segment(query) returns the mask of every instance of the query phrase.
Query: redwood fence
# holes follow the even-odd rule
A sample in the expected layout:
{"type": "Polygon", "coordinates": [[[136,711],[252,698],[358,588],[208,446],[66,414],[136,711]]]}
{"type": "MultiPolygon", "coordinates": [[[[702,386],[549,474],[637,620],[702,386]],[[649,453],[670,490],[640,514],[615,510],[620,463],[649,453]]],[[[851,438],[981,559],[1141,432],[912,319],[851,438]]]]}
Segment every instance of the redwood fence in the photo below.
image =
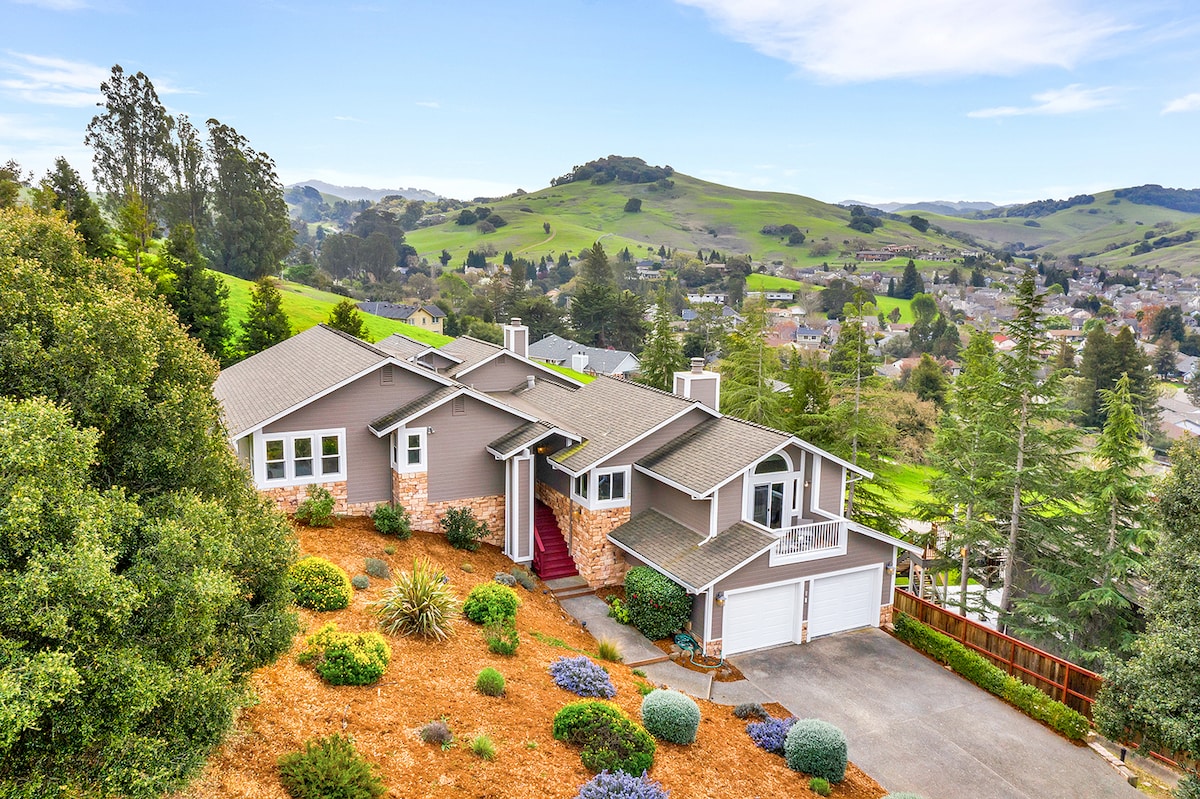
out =
{"type": "MultiPolygon", "coordinates": [[[[1102,676],[916,596],[898,587],[894,593],[894,608],[945,634],[986,658],[996,666],[1078,711],[1091,720],[1093,703],[1103,683],[1102,676]]],[[[1172,766],[1186,769],[1195,773],[1200,771],[1200,762],[1188,753],[1166,752],[1140,746],[1142,737],[1135,733],[1123,745],[1172,766]]]]}

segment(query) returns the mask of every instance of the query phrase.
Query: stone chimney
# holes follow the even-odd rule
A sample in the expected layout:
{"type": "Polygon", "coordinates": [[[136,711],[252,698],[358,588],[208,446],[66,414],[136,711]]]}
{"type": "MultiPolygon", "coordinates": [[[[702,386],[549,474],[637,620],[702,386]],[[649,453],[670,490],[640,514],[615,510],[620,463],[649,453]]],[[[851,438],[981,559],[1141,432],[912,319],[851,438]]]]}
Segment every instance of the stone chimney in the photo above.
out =
{"type": "Polygon", "coordinates": [[[581,352],[573,352],[571,358],[571,368],[577,372],[584,372],[587,370],[589,359],[587,353],[581,352]]]}
{"type": "Polygon", "coordinates": [[[690,371],[674,372],[674,392],[686,398],[696,400],[714,410],[719,410],[720,373],[704,370],[704,358],[692,358],[690,371]]]}
{"type": "Polygon", "coordinates": [[[503,326],[504,340],[504,348],[524,358],[528,358],[529,331],[528,327],[523,325],[521,318],[513,317],[508,324],[503,326]]]}

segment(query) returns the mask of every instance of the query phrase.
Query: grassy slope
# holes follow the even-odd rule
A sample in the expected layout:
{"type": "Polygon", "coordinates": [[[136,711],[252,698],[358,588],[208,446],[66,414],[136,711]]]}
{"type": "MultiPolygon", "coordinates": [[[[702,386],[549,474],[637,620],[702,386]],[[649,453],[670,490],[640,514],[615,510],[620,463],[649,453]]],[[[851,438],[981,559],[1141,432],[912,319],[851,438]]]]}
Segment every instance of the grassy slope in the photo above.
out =
{"type": "Polygon", "coordinates": [[[847,228],[848,210],[797,195],[746,191],[675,174],[675,188],[660,192],[650,185],[572,183],[498,201],[490,206],[510,223],[491,234],[481,234],[472,226],[457,226],[453,221],[409,233],[407,240],[424,256],[434,259],[444,247],[460,262],[468,250],[490,244],[499,252],[509,250],[527,257],[556,254],[565,250],[574,253],[600,239],[610,254],[628,246],[635,255],[645,255],[662,245],[687,252],[699,249],[752,254],[755,258],[804,265],[829,259],[810,257],[807,246],[789,247],[778,238],[759,234],[762,225],[793,223],[807,232],[810,242],[827,237],[839,250],[843,242],[860,236],[872,246],[911,242],[927,247],[959,245],[935,234],[921,234],[906,224],[890,221],[869,236],[847,228]],[[625,213],[623,208],[628,197],[643,199],[641,213],[625,213]],[[547,236],[541,225],[551,223],[551,235],[547,236]]]}
{"type": "MultiPolygon", "coordinates": [[[[321,291],[301,284],[281,281],[280,286],[283,297],[283,307],[289,318],[295,334],[323,322],[327,321],[334,306],[345,298],[339,295],[321,291]]],[[[445,336],[398,321],[367,314],[361,314],[367,327],[369,341],[377,341],[393,333],[399,333],[434,346],[439,346],[452,340],[450,336],[445,336]]],[[[238,329],[247,316],[253,283],[222,273],[214,273],[229,289],[229,307],[231,323],[234,329],[238,329]]]]}

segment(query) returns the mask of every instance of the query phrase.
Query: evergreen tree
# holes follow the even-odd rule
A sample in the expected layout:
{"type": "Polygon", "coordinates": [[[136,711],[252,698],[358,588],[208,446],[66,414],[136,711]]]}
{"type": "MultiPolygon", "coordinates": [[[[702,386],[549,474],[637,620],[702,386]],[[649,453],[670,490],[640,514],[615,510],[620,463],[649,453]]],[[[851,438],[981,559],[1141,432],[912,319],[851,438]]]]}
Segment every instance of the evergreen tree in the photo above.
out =
{"type": "Polygon", "coordinates": [[[1116,740],[1125,740],[1129,731],[1144,734],[1147,744],[1162,746],[1168,751],[1200,753],[1200,501],[1200,440],[1187,438],[1177,443],[1169,455],[1173,467],[1156,490],[1155,517],[1158,542],[1146,571],[1151,583],[1145,632],[1135,641],[1132,659],[1109,670],[1094,710],[1099,732],[1116,740]]]}
{"type": "Polygon", "coordinates": [[[219,361],[224,361],[230,333],[227,304],[229,289],[211,272],[206,269],[206,262],[199,251],[194,233],[188,223],[180,223],[172,231],[166,246],[166,255],[175,272],[175,281],[167,301],[189,334],[198,340],[206,352],[219,361]]]}
{"type": "Polygon", "coordinates": [[[562,312],[547,295],[527,296],[514,309],[511,315],[521,318],[523,323],[529,328],[530,341],[536,341],[550,334],[565,336],[567,332],[562,312]]]}
{"type": "Polygon", "coordinates": [[[793,351],[783,379],[788,384],[788,394],[784,417],[784,429],[805,440],[827,449],[832,443],[830,436],[831,428],[829,414],[832,396],[832,387],[825,372],[820,368],[815,358],[805,358],[797,351],[793,351]]]}
{"type": "Polygon", "coordinates": [[[55,159],[54,168],[48,171],[41,184],[43,191],[47,193],[47,207],[64,212],[68,221],[72,223],[83,240],[86,254],[90,257],[105,258],[113,254],[113,244],[111,231],[101,214],[99,207],[90,196],[77,171],[62,157],[55,159]]]}
{"type": "Polygon", "coordinates": [[[655,307],[652,325],[640,358],[640,369],[641,381],[656,388],[668,391],[673,390],[673,374],[686,366],[681,346],[674,334],[671,323],[672,316],[664,294],[660,292],[655,307]]]}
{"type": "Polygon", "coordinates": [[[886,296],[890,298],[896,298],[896,283],[894,277],[889,277],[886,296]]]}
{"type": "Polygon", "coordinates": [[[326,324],[331,327],[365,341],[368,332],[363,318],[354,302],[349,299],[343,299],[333,308],[326,324]]]}
{"type": "Polygon", "coordinates": [[[909,259],[904,269],[900,283],[896,288],[896,296],[903,299],[911,299],[919,293],[924,293],[924,282],[916,268],[914,261],[909,259]]]}
{"type": "Polygon", "coordinates": [[[185,114],[174,118],[169,118],[170,134],[166,151],[170,177],[163,200],[163,215],[167,228],[171,229],[180,224],[189,224],[196,232],[197,237],[203,239],[208,235],[210,220],[207,204],[211,177],[209,165],[201,135],[185,114]]]}
{"type": "Polygon", "coordinates": [[[1177,370],[1178,360],[1178,351],[1173,339],[1165,336],[1159,338],[1153,361],[1153,371],[1162,379],[1167,379],[1173,376],[1177,370]]]}
{"type": "Polygon", "coordinates": [[[921,399],[933,402],[939,409],[943,409],[946,404],[949,384],[945,374],[941,368],[928,353],[924,353],[916,367],[912,370],[906,387],[921,399]]]}
{"type": "Polygon", "coordinates": [[[782,427],[784,395],[777,391],[772,381],[779,376],[780,366],[777,352],[767,344],[765,336],[768,323],[765,300],[756,298],[746,304],[743,314],[745,320],[728,337],[726,356],[719,362],[722,375],[721,400],[722,412],[765,425],[776,427],[782,427]]]}
{"type": "Polygon", "coordinates": [[[961,277],[957,266],[951,268],[951,270],[948,275],[947,282],[953,285],[959,285],[961,282],[961,277]]]}
{"type": "Polygon", "coordinates": [[[117,212],[117,232],[131,266],[138,272],[142,272],[142,254],[148,251],[150,243],[157,231],[157,227],[154,222],[147,205],[142,200],[135,189],[130,193],[128,201],[117,212]]]}
{"type": "Polygon", "coordinates": [[[979,288],[987,286],[986,278],[982,269],[977,267],[972,270],[971,277],[971,286],[979,288]]]}
{"type": "Polygon", "coordinates": [[[291,336],[290,322],[282,307],[282,296],[273,278],[265,277],[256,282],[252,290],[248,315],[244,323],[240,342],[242,357],[250,356],[285,340],[291,336]]]}
{"type": "Polygon", "coordinates": [[[597,241],[590,250],[585,251],[570,309],[570,316],[577,340],[588,345],[637,351],[645,335],[644,304],[639,296],[629,291],[618,291],[611,266],[601,244],[597,241]]]}
{"type": "Polygon", "coordinates": [[[1075,351],[1069,342],[1064,339],[1061,343],[1060,348],[1053,365],[1055,371],[1061,371],[1069,373],[1074,372],[1075,368],[1075,351]]]}
{"type": "Polygon", "coordinates": [[[497,314],[498,318],[504,319],[509,317],[520,316],[519,311],[528,295],[523,267],[512,266],[508,271],[508,275],[504,281],[506,290],[502,303],[503,307],[502,313],[497,314]]]}

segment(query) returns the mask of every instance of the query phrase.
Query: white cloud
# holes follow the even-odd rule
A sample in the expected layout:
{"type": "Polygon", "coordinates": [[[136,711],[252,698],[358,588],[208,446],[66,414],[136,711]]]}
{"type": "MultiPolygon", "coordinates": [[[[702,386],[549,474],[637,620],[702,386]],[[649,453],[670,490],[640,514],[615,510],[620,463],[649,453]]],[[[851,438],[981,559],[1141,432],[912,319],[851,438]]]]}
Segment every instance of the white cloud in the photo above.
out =
{"type": "Polygon", "coordinates": [[[0,152],[4,153],[5,160],[11,158],[17,161],[25,171],[33,171],[35,179],[40,179],[53,164],[55,157],[65,157],[86,181],[90,175],[91,153],[84,145],[78,129],[58,127],[31,116],[19,114],[0,114],[0,152]]]}
{"type": "MultiPolygon", "coordinates": [[[[9,76],[0,79],[0,92],[29,103],[67,107],[89,107],[104,102],[99,86],[111,76],[111,68],[54,57],[7,51],[8,60],[0,64],[0,70],[9,76]]],[[[165,80],[154,80],[155,90],[161,96],[195,93],[178,87],[165,80]]]]}
{"type": "Polygon", "coordinates": [[[1162,114],[1178,113],[1185,112],[1200,111],[1200,93],[1192,93],[1169,101],[1162,110],[1162,114]]]}
{"type": "Polygon", "coordinates": [[[1082,10],[1080,0],[1008,0],[998,3],[982,3],[975,0],[856,0],[852,3],[830,0],[675,0],[680,3],[702,9],[727,35],[773,58],[779,58],[833,83],[928,76],[959,76],[969,74],[1011,74],[1036,66],[1070,67],[1095,53],[1100,44],[1129,27],[1106,15],[1082,10]]]}
{"type": "Polygon", "coordinates": [[[1035,104],[1027,106],[1005,106],[981,109],[969,112],[967,116],[973,118],[992,118],[1031,115],[1058,115],[1078,113],[1113,106],[1116,102],[1113,87],[1102,87],[1088,89],[1079,84],[1073,84],[1060,89],[1051,89],[1031,96],[1035,104]]]}

